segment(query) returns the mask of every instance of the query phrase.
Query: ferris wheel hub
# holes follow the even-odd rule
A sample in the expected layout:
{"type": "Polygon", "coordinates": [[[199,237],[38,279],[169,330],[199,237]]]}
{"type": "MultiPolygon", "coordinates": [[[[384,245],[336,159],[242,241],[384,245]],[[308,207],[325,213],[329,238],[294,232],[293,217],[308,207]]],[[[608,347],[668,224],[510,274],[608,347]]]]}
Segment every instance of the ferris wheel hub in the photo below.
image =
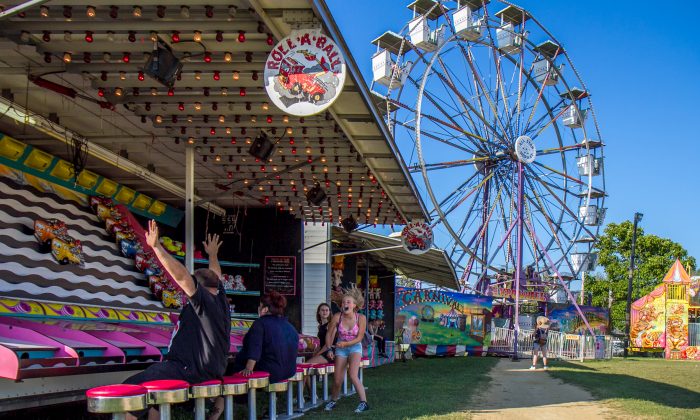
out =
{"type": "Polygon", "coordinates": [[[523,163],[529,164],[535,161],[536,155],[536,150],[535,145],[532,139],[528,136],[523,135],[517,138],[515,144],[515,153],[518,160],[523,163]]]}

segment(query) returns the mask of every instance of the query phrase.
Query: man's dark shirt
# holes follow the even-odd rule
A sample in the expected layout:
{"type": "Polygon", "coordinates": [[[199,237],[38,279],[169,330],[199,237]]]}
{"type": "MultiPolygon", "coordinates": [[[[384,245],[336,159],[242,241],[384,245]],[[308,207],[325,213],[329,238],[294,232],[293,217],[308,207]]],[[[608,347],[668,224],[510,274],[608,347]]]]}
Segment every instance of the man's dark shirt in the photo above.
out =
{"type": "Polygon", "coordinates": [[[270,383],[290,378],[296,373],[296,361],[299,336],[296,330],[283,316],[265,315],[255,321],[243,339],[243,346],[234,363],[233,372],[239,372],[245,368],[248,359],[256,360],[255,371],[265,371],[270,373],[270,383]]]}
{"type": "Polygon", "coordinates": [[[223,285],[219,282],[218,294],[214,295],[204,287],[196,284],[197,288],[181,312],[165,359],[178,361],[184,364],[191,375],[201,381],[222,377],[225,371],[229,354],[231,325],[230,318],[230,310],[223,285]]]}

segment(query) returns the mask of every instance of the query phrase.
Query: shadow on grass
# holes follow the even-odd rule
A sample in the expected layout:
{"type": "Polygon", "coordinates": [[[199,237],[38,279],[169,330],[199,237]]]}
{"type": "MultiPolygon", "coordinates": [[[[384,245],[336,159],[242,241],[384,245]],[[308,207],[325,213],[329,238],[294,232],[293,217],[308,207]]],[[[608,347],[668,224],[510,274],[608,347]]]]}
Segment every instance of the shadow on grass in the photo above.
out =
{"type": "MultiPolygon", "coordinates": [[[[700,393],[681,387],[663,382],[655,381],[635,376],[603,371],[609,368],[601,364],[601,369],[595,369],[595,361],[589,368],[585,369],[580,365],[561,361],[557,363],[555,369],[550,371],[553,376],[572,384],[578,385],[588,390],[596,397],[646,401],[667,407],[685,409],[695,409],[700,408],[700,393]]],[[[692,378],[689,372],[686,380],[690,381],[697,378],[692,378]]],[[[641,364],[639,368],[649,368],[641,364]]]]}
{"type": "MultiPolygon", "coordinates": [[[[470,398],[473,394],[484,390],[489,379],[488,373],[498,360],[494,358],[476,357],[457,358],[421,358],[404,363],[398,363],[367,370],[365,374],[365,383],[368,387],[367,394],[370,411],[362,415],[363,417],[387,419],[401,419],[440,416],[447,418],[463,418],[469,408],[470,398]]],[[[357,394],[349,397],[341,398],[337,406],[331,413],[323,412],[322,408],[307,413],[306,419],[327,418],[339,419],[350,418],[356,419],[358,415],[353,412],[359,402],[357,394]]]]}

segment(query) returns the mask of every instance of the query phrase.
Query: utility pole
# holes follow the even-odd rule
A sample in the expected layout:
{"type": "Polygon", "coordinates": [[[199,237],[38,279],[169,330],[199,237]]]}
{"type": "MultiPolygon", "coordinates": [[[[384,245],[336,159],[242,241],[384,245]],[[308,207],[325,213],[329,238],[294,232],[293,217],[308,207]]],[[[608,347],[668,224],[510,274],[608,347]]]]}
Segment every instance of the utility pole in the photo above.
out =
{"type": "Polygon", "coordinates": [[[634,266],[637,229],[638,224],[642,219],[644,214],[636,212],[634,216],[633,232],[631,248],[630,263],[628,282],[626,314],[626,336],[625,340],[626,344],[624,350],[624,357],[627,358],[630,345],[630,335],[631,313],[631,304],[634,272],[635,264],[634,266]]]}

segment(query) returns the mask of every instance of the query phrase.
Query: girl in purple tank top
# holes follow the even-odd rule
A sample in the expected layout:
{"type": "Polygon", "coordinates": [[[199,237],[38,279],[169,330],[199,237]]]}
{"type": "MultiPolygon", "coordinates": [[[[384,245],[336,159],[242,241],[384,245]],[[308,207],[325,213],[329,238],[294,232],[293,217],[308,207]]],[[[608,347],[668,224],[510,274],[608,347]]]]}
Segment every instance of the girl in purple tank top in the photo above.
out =
{"type": "Polygon", "coordinates": [[[360,399],[360,402],[355,412],[363,412],[369,409],[366,399],[365,390],[358,377],[363,351],[361,342],[365,334],[367,322],[365,316],[357,312],[363,307],[364,301],[361,290],[353,287],[343,295],[341,312],[333,316],[329,324],[326,342],[332,344],[337,333],[337,343],[328,354],[335,364],[335,371],[331,399],[324,408],[328,411],[333,409],[337,402],[344,375],[346,369],[360,399]]]}

